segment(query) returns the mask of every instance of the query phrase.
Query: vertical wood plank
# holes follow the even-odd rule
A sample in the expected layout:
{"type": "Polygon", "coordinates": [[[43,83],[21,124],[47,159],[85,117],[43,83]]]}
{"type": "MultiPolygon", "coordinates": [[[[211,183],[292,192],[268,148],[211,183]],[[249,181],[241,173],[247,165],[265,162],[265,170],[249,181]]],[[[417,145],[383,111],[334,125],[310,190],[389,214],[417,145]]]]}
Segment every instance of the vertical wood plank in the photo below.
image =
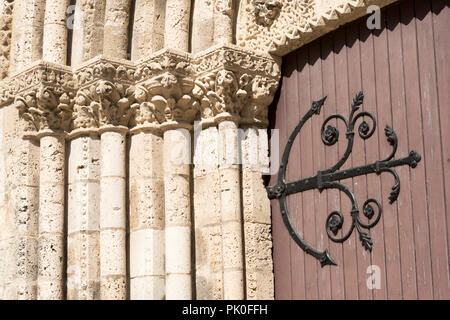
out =
{"type": "MultiPolygon", "coordinates": [[[[365,23],[360,23],[360,30],[361,52],[362,88],[365,96],[364,101],[364,110],[370,112],[378,119],[378,115],[376,93],[377,86],[376,81],[374,59],[374,38],[371,31],[367,28],[365,23]]],[[[374,228],[370,230],[370,234],[374,243],[372,254],[372,264],[380,269],[380,289],[374,288],[372,291],[374,299],[386,299],[387,293],[385,255],[384,238],[384,227],[381,220],[374,228]]],[[[378,146],[379,142],[377,132],[366,142],[366,163],[373,163],[381,159],[378,146]]],[[[381,182],[379,176],[373,174],[367,176],[367,187],[368,197],[381,201],[382,197],[381,190],[381,182]]],[[[383,130],[379,123],[377,123],[377,130],[383,130]]]]}
{"type": "Polygon", "coordinates": [[[450,63],[448,57],[450,50],[450,42],[448,33],[450,29],[450,6],[448,0],[434,0],[432,5],[434,36],[434,44],[436,60],[436,73],[438,93],[440,128],[442,151],[442,162],[444,174],[445,204],[445,208],[447,224],[447,250],[448,252],[447,259],[450,255],[450,219],[448,215],[450,208],[450,131],[447,126],[446,119],[450,119],[450,63]]]}
{"type": "MultiPolygon", "coordinates": [[[[333,34],[329,34],[321,39],[321,46],[322,50],[321,54],[322,64],[323,92],[327,97],[324,108],[322,112],[324,119],[329,115],[336,113],[336,94],[335,81],[334,58],[333,48],[334,46],[333,34]]],[[[336,299],[340,300],[345,299],[344,266],[343,259],[343,245],[329,241],[329,251],[332,258],[338,262],[338,266],[334,266],[330,268],[331,278],[331,289],[332,299],[336,299]]],[[[323,192],[327,192],[327,210],[325,216],[333,211],[339,209],[340,205],[340,195],[338,190],[328,189],[323,192]]],[[[326,168],[333,166],[338,160],[338,146],[327,146],[325,149],[326,168]]],[[[324,229],[325,224],[321,225],[324,229]]]]}
{"type": "MultiPolygon", "coordinates": [[[[304,47],[297,52],[298,81],[299,85],[298,88],[299,96],[298,105],[300,110],[301,117],[309,108],[311,100],[310,91],[310,87],[309,66],[308,61],[309,57],[308,48],[304,47]]],[[[312,127],[311,120],[305,123],[305,124],[300,134],[301,172],[303,178],[313,174],[313,164],[312,127]]],[[[307,192],[303,192],[302,197],[303,227],[305,240],[310,243],[314,243],[315,235],[315,221],[314,214],[316,211],[314,203],[314,190],[307,192]]],[[[318,290],[317,286],[318,276],[318,264],[316,259],[309,255],[305,255],[305,273],[306,299],[318,299],[318,290]]],[[[298,246],[298,251],[302,251],[298,246]]]]}
{"type": "MultiPolygon", "coordinates": [[[[424,155],[423,142],[423,131],[421,114],[419,74],[417,55],[417,44],[414,13],[414,4],[412,0],[401,4],[401,20],[403,57],[405,84],[406,116],[408,131],[408,135],[409,149],[414,149],[423,156],[424,155]]],[[[411,194],[415,257],[416,256],[417,291],[419,299],[430,299],[433,297],[432,288],[431,259],[429,245],[428,210],[426,200],[425,171],[425,167],[423,162],[410,172],[411,194]]]]}
{"type": "Polygon", "coordinates": [[[418,49],[422,116],[424,131],[424,144],[425,152],[424,156],[426,169],[426,181],[428,202],[430,237],[433,277],[433,294],[435,299],[443,299],[450,296],[448,281],[449,274],[448,270],[448,266],[445,212],[444,194],[441,145],[441,140],[439,126],[439,121],[436,74],[435,55],[434,50],[432,17],[430,5],[431,1],[415,1],[416,23],[418,49]]]}
{"type": "MultiPolygon", "coordinates": [[[[386,139],[383,128],[387,124],[392,125],[391,108],[391,96],[389,76],[390,75],[388,49],[388,39],[387,35],[389,31],[386,27],[385,19],[382,19],[381,30],[374,32],[375,37],[374,39],[375,49],[374,54],[376,75],[377,93],[378,123],[381,130],[377,130],[379,145],[380,158],[384,159],[391,153],[392,149],[386,139]]],[[[392,206],[387,199],[393,185],[393,178],[386,172],[381,175],[382,198],[380,201],[383,207],[383,217],[382,222],[384,226],[386,263],[387,291],[387,299],[401,299],[402,295],[401,274],[400,266],[399,247],[396,207],[392,206]]]]}
{"type": "MultiPolygon", "coordinates": [[[[299,84],[297,77],[299,71],[297,63],[297,54],[293,54],[289,59],[289,65],[293,65],[293,72],[286,86],[290,95],[288,102],[285,126],[286,134],[286,138],[283,142],[282,147],[283,149],[291,133],[297,124],[300,117],[298,90],[299,84]]],[[[290,250],[292,269],[292,295],[293,299],[306,299],[305,286],[305,254],[290,237],[290,250]]],[[[301,168],[298,164],[301,160],[300,139],[297,137],[292,147],[286,174],[287,181],[295,180],[300,178],[302,173],[301,168]]],[[[289,212],[297,231],[302,235],[303,233],[303,222],[302,195],[300,194],[289,196],[287,200],[289,212]]],[[[288,233],[286,228],[284,232],[288,233]]]]}
{"type": "MultiPolygon", "coordinates": [[[[334,53],[336,92],[336,97],[337,113],[348,116],[350,111],[350,100],[348,94],[349,90],[348,85],[348,74],[346,38],[344,29],[338,29],[335,34],[334,53]]],[[[346,299],[358,299],[359,295],[357,262],[356,255],[356,232],[354,232],[347,241],[343,242],[343,248],[344,258],[342,262],[344,266],[346,299]]],[[[351,223],[350,213],[351,209],[351,203],[347,196],[342,192],[340,193],[341,203],[341,211],[345,218],[343,228],[345,234],[351,223]]],[[[340,139],[338,148],[339,152],[339,159],[343,156],[347,145],[347,141],[343,133],[347,131],[343,123],[339,123],[340,139]]],[[[350,157],[340,169],[348,169],[352,167],[352,160],[350,157]]],[[[347,186],[353,182],[349,179],[344,182],[347,186]]]]}
{"type": "MultiPolygon", "coordinates": [[[[281,215],[278,200],[275,199],[271,201],[272,216],[273,248],[274,270],[274,275],[275,299],[292,299],[291,288],[291,276],[290,245],[289,235],[286,231],[281,215]]],[[[285,64],[283,67],[283,84],[280,89],[280,94],[277,108],[275,118],[274,128],[279,129],[280,147],[280,153],[283,153],[283,144],[287,139],[285,125],[287,108],[286,99],[286,88],[285,84],[289,81],[289,77],[285,76],[287,66],[288,68],[290,64],[285,64]]],[[[270,180],[270,184],[273,185],[277,183],[278,175],[273,175],[270,180]]]]}
{"type": "MultiPolygon", "coordinates": [[[[328,214],[327,209],[327,196],[326,192],[320,192],[317,190],[314,191],[315,215],[314,213],[316,232],[315,247],[321,250],[329,249],[328,237],[325,228],[326,218],[328,214]]],[[[311,80],[310,93],[312,101],[323,98],[322,79],[322,68],[320,56],[321,50],[320,41],[315,41],[309,45],[310,82],[311,80]]],[[[326,169],[325,162],[325,147],[321,140],[320,130],[324,119],[322,111],[320,114],[315,116],[311,119],[312,127],[313,165],[313,174],[315,174],[320,170],[326,169]]],[[[321,268],[317,261],[318,271],[318,291],[319,299],[323,299],[327,300],[331,299],[330,267],[321,268]]]]}
{"type": "MultiPolygon", "coordinates": [[[[400,7],[397,5],[388,8],[386,16],[388,22],[387,27],[390,32],[388,32],[390,80],[391,86],[391,108],[393,117],[392,126],[397,134],[398,140],[398,148],[396,156],[401,157],[405,156],[409,153],[408,144],[408,133],[406,121],[406,114],[403,66],[403,57],[401,28],[399,24],[400,20],[400,7]]],[[[395,169],[400,178],[401,188],[399,196],[395,204],[397,212],[400,252],[400,263],[402,279],[402,295],[403,299],[417,299],[415,261],[413,228],[411,212],[411,194],[409,176],[409,167],[405,166],[401,166],[395,169]]]]}
{"type": "MultiPolygon", "coordinates": [[[[346,43],[348,55],[348,63],[349,97],[351,99],[362,89],[361,80],[361,60],[359,42],[359,24],[353,23],[346,27],[346,43]]],[[[359,298],[365,300],[372,299],[372,293],[369,289],[366,283],[367,274],[366,273],[367,267],[371,265],[371,261],[370,252],[365,250],[362,246],[359,237],[356,241],[356,254],[358,265],[358,269],[357,279],[358,277],[359,298]]],[[[362,205],[367,198],[366,177],[364,175],[353,178],[353,187],[349,180],[348,184],[352,189],[356,198],[360,212],[360,218],[364,219],[362,212],[362,205]]],[[[365,147],[364,140],[355,132],[353,150],[351,156],[352,166],[365,165],[365,147]]],[[[363,121],[360,119],[356,126],[356,131],[359,124],[363,121]]],[[[363,110],[362,106],[359,111],[363,110]]],[[[366,229],[364,232],[368,232],[366,229]]]]}

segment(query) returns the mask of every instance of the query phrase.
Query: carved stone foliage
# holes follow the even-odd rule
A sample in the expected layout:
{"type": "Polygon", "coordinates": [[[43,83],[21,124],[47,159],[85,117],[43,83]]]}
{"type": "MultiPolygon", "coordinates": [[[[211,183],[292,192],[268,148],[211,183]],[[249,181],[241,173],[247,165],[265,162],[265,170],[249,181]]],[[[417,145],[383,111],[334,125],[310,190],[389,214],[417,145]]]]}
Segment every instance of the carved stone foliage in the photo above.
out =
{"type": "Polygon", "coordinates": [[[266,124],[267,120],[267,109],[272,100],[278,85],[279,81],[258,75],[253,76],[246,73],[239,73],[224,69],[205,76],[196,80],[193,95],[198,101],[198,105],[201,115],[202,120],[212,120],[218,116],[222,117],[230,116],[236,118],[240,118],[240,122],[259,123],[266,124]]]}
{"type": "Polygon", "coordinates": [[[271,53],[282,56],[319,37],[345,23],[356,19],[366,14],[366,8],[373,4],[381,7],[396,1],[395,0],[284,0],[241,0],[237,25],[236,41],[239,46],[248,49],[271,53]]]}
{"type": "Polygon", "coordinates": [[[10,79],[6,79],[1,83],[0,90],[3,94],[2,105],[14,102],[21,115],[30,125],[30,129],[38,132],[43,130],[68,131],[79,129],[96,129],[108,126],[121,126],[131,128],[149,127],[163,129],[175,126],[190,127],[196,119],[212,125],[226,118],[230,118],[234,121],[259,125],[267,125],[267,109],[275,93],[280,75],[280,61],[267,55],[260,55],[230,46],[224,46],[201,56],[193,57],[188,54],[184,55],[168,50],[158,53],[150,59],[137,65],[125,61],[121,62],[100,56],[74,72],[46,63],[40,63],[10,79]]]}
{"type": "Polygon", "coordinates": [[[133,106],[135,109],[135,125],[141,125],[151,123],[163,124],[173,122],[188,124],[192,123],[198,111],[196,106],[198,103],[191,94],[194,85],[192,79],[188,78],[180,78],[170,72],[166,72],[138,86],[135,92],[137,103],[133,106]]]}
{"type": "Polygon", "coordinates": [[[59,132],[65,132],[69,131],[72,119],[73,101],[73,93],[61,91],[55,88],[44,86],[40,86],[40,87],[15,98],[14,105],[18,110],[20,115],[28,124],[27,130],[38,131],[51,130],[59,132]]]}
{"type": "Polygon", "coordinates": [[[80,89],[77,93],[75,100],[73,111],[73,129],[84,128],[97,128],[110,125],[115,126],[128,126],[133,110],[130,106],[134,100],[134,87],[108,81],[101,80],[86,88],[80,89]]]}

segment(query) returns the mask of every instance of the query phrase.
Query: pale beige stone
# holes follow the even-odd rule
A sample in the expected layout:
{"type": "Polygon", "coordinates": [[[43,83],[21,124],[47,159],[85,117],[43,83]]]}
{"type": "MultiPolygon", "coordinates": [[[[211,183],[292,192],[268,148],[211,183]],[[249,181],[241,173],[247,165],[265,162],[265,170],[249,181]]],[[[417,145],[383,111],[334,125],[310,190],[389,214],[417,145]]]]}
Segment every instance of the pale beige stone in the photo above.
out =
{"type": "Polygon", "coordinates": [[[127,59],[128,47],[128,29],[130,4],[131,0],[106,0],[106,2],[104,32],[104,45],[103,52],[105,55],[112,56],[123,59],[127,59]]]}
{"type": "Polygon", "coordinates": [[[68,30],[66,22],[66,13],[70,3],[70,0],[55,0],[46,2],[45,16],[45,20],[43,34],[43,59],[46,61],[65,65],[66,63],[67,56],[68,30]]]}
{"type": "Polygon", "coordinates": [[[67,299],[79,300],[100,299],[100,258],[99,253],[100,185],[100,140],[98,135],[91,134],[78,137],[70,141],[70,147],[68,163],[68,203],[67,276],[67,299]]]}
{"type": "Polygon", "coordinates": [[[164,47],[167,48],[177,49],[178,50],[187,52],[189,47],[189,29],[190,17],[191,1],[183,0],[167,0],[165,14],[166,14],[165,21],[165,26],[164,47]]]}
{"type": "Polygon", "coordinates": [[[223,277],[224,289],[224,299],[234,299],[232,300],[244,299],[244,264],[243,253],[241,197],[240,182],[238,133],[237,126],[234,122],[228,121],[219,122],[219,147],[221,151],[219,159],[220,185],[221,192],[220,196],[221,202],[222,228],[223,239],[222,240],[224,265],[223,277]]]}
{"type": "Polygon", "coordinates": [[[165,10],[166,5],[165,0],[136,0],[135,11],[132,45],[132,53],[131,60],[138,60],[144,58],[154,52],[158,51],[164,47],[165,10]]]}
{"type": "Polygon", "coordinates": [[[190,200],[190,152],[191,148],[189,132],[185,129],[178,129],[164,131],[164,177],[165,211],[165,258],[166,280],[166,299],[192,299],[191,270],[191,215],[190,211],[191,207],[190,200]]]}
{"type": "Polygon", "coordinates": [[[65,172],[64,168],[65,156],[65,141],[64,136],[58,135],[45,135],[40,138],[40,197],[39,210],[39,259],[38,264],[39,268],[38,281],[38,299],[47,300],[59,300],[63,299],[63,268],[65,260],[64,247],[64,182],[65,172]]]}
{"type": "Polygon", "coordinates": [[[101,299],[126,299],[126,268],[126,209],[125,194],[126,190],[125,179],[125,170],[126,132],[119,130],[115,130],[105,129],[101,134],[101,142],[100,193],[100,291],[101,299]]]}
{"type": "Polygon", "coordinates": [[[164,206],[163,140],[161,136],[150,132],[141,132],[131,136],[130,155],[130,169],[129,173],[130,181],[130,268],[130,298],[138,300],[147,299],[163,299],[165,295],[165,259],[164,206]]]}

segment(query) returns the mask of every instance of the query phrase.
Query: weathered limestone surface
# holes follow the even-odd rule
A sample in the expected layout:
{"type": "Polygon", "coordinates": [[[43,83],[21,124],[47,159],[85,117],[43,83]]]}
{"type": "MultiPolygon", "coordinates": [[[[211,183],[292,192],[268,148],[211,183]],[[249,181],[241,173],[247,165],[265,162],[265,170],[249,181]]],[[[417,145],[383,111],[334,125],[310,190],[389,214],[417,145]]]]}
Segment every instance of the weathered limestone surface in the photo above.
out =
{"type": "Polygon", "coordinates": [[[8,74],[10,62],[11,36],[12,32],[12,18],[14,3],[13,1],[2,0],[0,3],[0,79],[5,78],[8,74]]]}
{"type": "Polygon", "coordinates": [[[191,214],[190,169],[191,137],[189,131],[183,128],[177,129],[171,129],[164,132],[164,180],[165,202],[165,249],[166,255],[165,259],[166,277],[166,299],[192,299],[192,284],[191,245],[191,214]]]}
{"type": "Polygon", "coordinates": [[[132,53],[131,60],[138,60],[145,57],[154,52],[158,51],[164,47],[165,12],[166,6],[166,0],[137,0],[136,3],[134,20],[132,44],[132,53]]]}
{"type": "Polygon", "coordinates": [[[197,53],[210,47],[214,44],[214,2],[210,0],[195,0],[194,3],[192,10],[193,10],[192,21],[191,51],[194,53],[197,53]]]}
{"type": "Polygon", "coordinates": [[[203,250],[195,250],[196,262],[196,287],[197,299],[223,299],[223,261],[221,204],[220,191],[220,177],[218,168],[219,164],[219,139],[217,127],[211,127],[201,130],[198,134],[194,151],[194,202],[195,224],[195,247],[203,250]]]}
{"type": "Polygon", "coordinates": [[[59,64],[65,65],[67,58],[67,40],[68,30],[66,20],[66,15],[67,9],[70,3],[70,0],[54,0],[46,2],[43,36],[43,60],[59,64]]]}
{"type": "Polygon", "coordinates": [[[104,33],[105,5],[105,0],[80,0],[76,2],[76,6],[74,19],[73,40],[74,45],[72,49],[72,65],[76,66],[87,60],[103,53],[104,33]]]}
{"type": "Polygon", "coordinates": [[[32,62],[42,58],[42,49],[43,33],[45,6],[45,0],[16,0],[13,13],[13,26],[11,44],[11,48],[10,73],[16,72],[25,68],[32,62]]]}
{"type": "Polygon", "coordinates": [[[127,293],[127,270],[126,247],[126,183],[125,179],[126,175],[126,128],[118,127],[108,127],[102,128],[101,135],[101,156],[100,179],[100,297],[104,300],[121,300],[126,299],[127,293]]]}
{"type": "Polygon", "coordinates": [[[233,300],[244,299],[244,268],[243,253],[241,195],[239,145],[239,137],[237,125],[231,121],[224,121],[219,123],[218,127],[219,135],[219,158],[220,192],[222,227],[223,267],[224,299],[233,300]]]}
{"type": "Polygon", "coordinates": [[[160,300],[165,298],[165,246],[164,223],[164,185],[163,162],[163,139],[161,133],[143,132],[131,135],[129,180],[130,218],[130,299],[145,299],[160,300]]]}
{"type": "Polygon", "coordinates": [[[164,47],[169,48],[176,49],[182,51],[188,51],[189,45],[189,27],[190,19],[191,1],[185,0],[167,0],[166,5],[165,30],[164,47]]]}
{"type": "Polygon", "coordinates": [[[128,35],[128,31],[130,6],[131,0],[106,0],[105,20],[104,29],[104,45],[103,54],[123,59],[127,59],[128,35]]]}
{"type": "Polygon", "coordinates": [[[242,161],[242,181],[243,211],[245,243],[246,287],[247,290],[246,295],[247,299],[274,299],[274,287],[272,253],[271,220],[270,203],[266,195],[261,173],[267,173],[269,165],[268,152],[268,138],[266,130],[251,127],[245,129],[242,133],[241,147],[242,161]]]}
{"type": "Polygon", "coordinates": [[[45,300],[61,300],[64,296],[64,278],[63,280],[65,257],[64,242],[65,234],[64,236],[65,169],[65,136],[57,134],[46,134],[40,137],[40,172],[39,195],[39,258],[38,265],[39,269],[38,280],[38,299],[45,300]]]}
{"type": "Polygon", "coordinates": [[[233,0],[215,0],[214,13],[214,40],[215,44],[228,44],[232,43],[233,39],[233,0]]]}
{"type": "Polygon", "coordinates": [[[383,7],[397,0],[285,0],[241,0],[236,31],[236,42],[239,46],[258,51],[268,52],[282,56],[302,46],[348,22],[352,21],[366,14],[367,7],[371,5],[383,7]]]}
{"type": "Polygon", "coordinates": [[[98,134],[90,133],[73,137],[69,143],[70,147],[68,162],[68,210],[67,244],[68,248],[67,255],[67,299],[76,300],[91,300],[100,298],[100,254],[99,250],[100,214],[99,210],[100,202],[100,139],[98,134]]]}

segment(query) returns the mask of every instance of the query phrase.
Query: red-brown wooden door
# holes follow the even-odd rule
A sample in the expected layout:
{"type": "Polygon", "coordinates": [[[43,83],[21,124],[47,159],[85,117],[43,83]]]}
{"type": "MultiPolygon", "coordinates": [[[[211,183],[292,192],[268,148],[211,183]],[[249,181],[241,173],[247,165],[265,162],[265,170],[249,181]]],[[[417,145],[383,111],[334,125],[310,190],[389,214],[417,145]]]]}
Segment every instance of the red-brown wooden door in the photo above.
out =
{"type": "MultiPolygon", "coordinates": [[[[347,197],[335,190],[308,191],[288,197],[288,207],[296,228],[305,239],[317,249],[328,249],[338,265],[321,267],[316,259],[304,253],[292,240],[282,220],[277,200],[272,200],[273,242],[276,299],[450,299],[449,250],[450,221],[447,213],[450,205],[450,62],[450,15],[449,0],[405,0],[381,10],[381,30],[368,30],[364,18],[344,26],[284,57],[282,85],[272,107],[272,128],[280,129],[280,153],[301,116],[311,107],[311,101],[328,96],[320,115],[314,117],[305,124],[291,151],[287,173],[287,182],[308,177],[335,164],[346,148],[345,129],[339,124],[341,138],[335,146],[326,146],[321,142],[320,131],[324,118],[336,112],[348,116],[353,96],[362,89],[365,96],[363,110],[371,112],[377,118],[377,132],[365,142],[356,133],[353,151],[342,169],[363,165],[385,158],[392,150],[385,136],[384,127],[389,124],[398,135],[398,150],[395,158],[407,156],[410,150],[415,150],[422,155],[422,160],[415,169],[404,166],[395,168],[401,180],[401,190],[398,200],[391,205],[388,199],[394,181],[390,174],[360,176],[341,181],[353,190],[360,208],[367,198],[377,198],[384,208],[381,220],[370,232],[373,242],[373,252],[365,251],[355,232],[342,244],[333,243],[326,235],[325,220],[331,211],[340,210],[346,219],[343,229],[348,230],[351,205],[347,197]],[[369,275],[366,268],[371,265],[379,266],[381,273],[380,289],[369,289],[366,282],[369,275]]],[[[270,184],[275,185],[277,177],[272,175],[270,184]]]]}

